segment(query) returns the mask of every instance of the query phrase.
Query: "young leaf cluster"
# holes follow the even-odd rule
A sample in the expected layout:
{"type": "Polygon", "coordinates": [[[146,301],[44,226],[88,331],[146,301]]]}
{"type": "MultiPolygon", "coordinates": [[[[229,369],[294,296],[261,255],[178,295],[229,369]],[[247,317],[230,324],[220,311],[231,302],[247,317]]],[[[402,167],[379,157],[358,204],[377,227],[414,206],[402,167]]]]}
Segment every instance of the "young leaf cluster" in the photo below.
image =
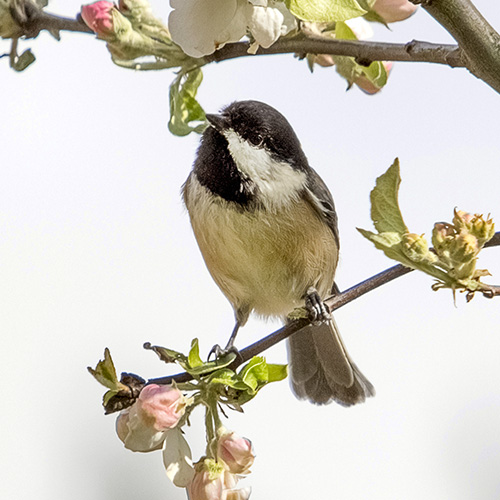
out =
{"type": "Polygon", "coordinates": [[[436,223],[432,233],[432,242],[435,248],[430,248],[423,236],[409,231],[403,219],[398,202],[398,194],[400,182],[399,160],[397,158],[387,172],[378,178],[370,196],[371,202],[371,217],[377,233],[358,228],[359,232],[369,240],[388,257],[397,261],[410,268],[422,271],[437,279],[432,289],[447,288],[473,293],[477,291],[486,292],[492,287],[481,282],[480,278],[490,274],[487,270],[476,269],[477,257],[484,246],[494,235],[494,225],[492,219],[455,210],[455,215],[452,223],[436,223]]]}

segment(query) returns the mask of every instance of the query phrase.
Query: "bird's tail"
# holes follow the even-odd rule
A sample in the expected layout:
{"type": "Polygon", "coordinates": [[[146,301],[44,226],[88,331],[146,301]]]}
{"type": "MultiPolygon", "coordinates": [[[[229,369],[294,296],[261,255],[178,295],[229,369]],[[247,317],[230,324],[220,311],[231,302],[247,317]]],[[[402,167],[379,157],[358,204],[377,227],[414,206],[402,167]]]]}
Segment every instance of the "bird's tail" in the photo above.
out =
{"type": "Polygon", "coordinates": [[[293,335],[288,341],[288,353],[292,390],[299,399],[306,399],[315,404],[327,404],[333,401],[345,406],[350,406],[362,402],[367,398],[375,395],[375,388],[360,371],[351,359],[338,332],[338,328],[332,317],[332,320],[318,325],[309,325],[293,335]]]}

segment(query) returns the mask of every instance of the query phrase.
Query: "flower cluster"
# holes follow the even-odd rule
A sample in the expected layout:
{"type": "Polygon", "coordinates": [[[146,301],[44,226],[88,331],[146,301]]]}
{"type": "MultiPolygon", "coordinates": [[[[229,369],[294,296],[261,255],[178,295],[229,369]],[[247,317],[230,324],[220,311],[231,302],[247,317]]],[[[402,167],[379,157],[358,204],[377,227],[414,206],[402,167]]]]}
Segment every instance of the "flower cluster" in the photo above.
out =
{"type": "Polygon", "coordinates": [[[432,243],[442,265],[449,271],[452,276],[458,280],[470,278],[476,279],[489,274],[486,270],[476,270],[477,257],[484,244],[494,236],[494,224],[491,218],[485,218],[478,214],[473,215],[463,211],[455,210],[452,224],[446,223],[435,223],[432,235],[432,243]]]}
{"type": "Polygon", "coordinates": [[[152,14],[151,6],[147,0],[119,0],[118,5],[106,0],[101,0],[81,7],[81,17],[88,27],[96,33],[97,37],[106,41],[109,50],[115,62],[122,61],[130,61],[140,57],[153,56],[158,60],[162,61],[163,67],[170,67],[181,66],[189,58],[172,40],[166,26],[152,14]]]}
{"type": "Polygon", "coordinates": [[[228,367],[236,360],[236,354],[232,352],[211,361],[203,362],[199,356],[198,341],[194,338],[188,356],[164,347],[145,345],[147,349],[154,351],[165,363],[177,363],[192,376],[192,381],[168,385],[146,384],[143,379],[135,375],[125,373],[119,382],[108,348],[105,350],[104,359],[98,363],[95,369],[89,368],[90,373],[103,385],[108,388],[103,400],[107,414],[121,410],[116,422],[116,429],[118,436],[128,450],[139,452],[148,452],[161,450],[167,475],[176,487],[186,488],[190,500],[247,500],[250,495],[250,488],[237,488],[238,480],[249,474],[255,458],[251,442],[224,427],[219,413],[223,405],[231,409],[238,409],[254,398],[261,388],[271,382],[283,380],[287,375],[287,365],[268,364],[263,357],[255,356],[237,372],[228,367]],[[204,455],[194,464],[189,445],[184,436],[183,429],[196,405],[205,408],[205,422],[207,445],[204,455]]]}
{"type": "Polygon", "coordinates": [[[145,385],[134,405],[120,412],[116,422],[116,429],[118,436],[128,450],[139,452],[149,452],[162,449],[164,463],[168,476],[176,486],[187,488],[190,500],[214,500],[225,499],[244,500],[250,497],[250,488],[237,489],[236,484],[241,477],[248,474],[255,458],[251,442],[220,426],[215,440],[210,443],[210,447],[216,450],[212,457],[204,456],[194,465],[192,461],[190,448],[182,433],[185,411],[193,402],[193,398],[188,398],[174,386],[145,385]]]}
{"type": "MultiPolygon", "coordinates": [[[[338,31],[339,21],[333,24],[328,22],[308,22],[303,16],[300,27],[294,14],[298,13],[288,9],[283,1],[275,0],[169,0],[173,10],[170,14],[168,24],[173,41],[179,45],[186,54],[198,58],[211,54],[223,47],[226,43],[238,41],[247,35],[252,42],[249,52],[255,53],[259,45],[267,49],[281,37],[294,33],[300,29],[305,33],[328,38],[345,38],[338,31]]],[[[323,67],[337,65],[337,69],[348,81],[350,85],[355,84],[367,94],[375,94],[382,88],[392,67],[392,62],[383,62],[372,74],[353,64],[339,66],[339,58],[326,54],[308,55],[309,65],[317,64],[323,67]]],[[[407,0],[377,0],[372,3],[369,19],[387,23],[404,20],[414,13],[417,7],[407,0]]],[[[362,40],[370,38],[373,33],[367,22],[361,17],[348,19],[345,23],[352,31],[347,37],[362,40]]],[[[301,15],[305,9],[300,9],[301,15]]]]}

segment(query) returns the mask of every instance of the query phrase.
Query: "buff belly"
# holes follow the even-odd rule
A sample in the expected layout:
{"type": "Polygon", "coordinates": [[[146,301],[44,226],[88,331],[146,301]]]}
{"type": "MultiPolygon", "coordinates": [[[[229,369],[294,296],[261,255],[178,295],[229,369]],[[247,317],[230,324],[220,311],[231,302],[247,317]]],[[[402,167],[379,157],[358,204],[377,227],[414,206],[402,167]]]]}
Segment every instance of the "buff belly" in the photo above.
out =
{"type": "Polygon", "coordinates": [[[243,325],[252,311],[262,316],[284,316],[296,307],[303,305],[307,289],[313,285],[323,299],[330,293],[338,258],[338,250],[333,234],[314,209],[307,201],[299,199],[278,210],[250,212],[218,197],[209,196],[207,190],[191,177],[190,196],[185,198],[195,236],[208,269],[216,283],[232,304],[238,320],[243,325]]]}

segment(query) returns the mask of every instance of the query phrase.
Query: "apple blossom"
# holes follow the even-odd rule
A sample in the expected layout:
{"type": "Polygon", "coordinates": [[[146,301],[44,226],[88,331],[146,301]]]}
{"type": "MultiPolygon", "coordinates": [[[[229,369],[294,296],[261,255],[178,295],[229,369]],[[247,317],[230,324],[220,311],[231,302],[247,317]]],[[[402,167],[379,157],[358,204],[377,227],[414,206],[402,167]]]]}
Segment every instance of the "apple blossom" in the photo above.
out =
{"type": "Polygon", "coordinates": [[[156,430],[165,430],[175,427],[184,413],[186,405],[186,400],[181,392],[173,386],[151,384],[146,386],[142,389],[137,402],[139,407],[145,418],[151,419],[153,425],[156,430]]]}
{"type": "Polygon", "coordinates": [[[249,30],[258,45],[269,47],[281,36],[286,34],[297,27],[296,19],[288,10],[283,2],[272,0],[170,0],[170,4],[173,9],[169,16],[168,25],[172,40],[180,46],[187,55],[194,57],[202,57],[209,54],[222,47],[227,43],[239,41],[249,30]]]}
{"type": "Polygon", "coordinates": [[[416,10],[418,6],[406,0],[376,0],[373,6],[373,10],[388,23],[396,22],[404,20],[411,16],[416,10]]]}
{"type": "Polygon", "coordinates": [[[81,14],[82,18],[88,27],[94,31],[99,37],[104,38],[114,35],[113,18],[112,12],[115,6],[112,2],[103,0],[90,4],[81,6],[81,14]]]}
{"type": "Polygon", "coordinates": [[[144,387],[134,405],[122,411],[118,417],[116,425],[117,434],[127,448],[133,451],[146,452],[160,449],[165,439],[165,431],[175,427],[184,413],[186,405],[189,401],[182,394],[179,390],[170,386],[161,386],[153,384],[144,387]]]}
{"type": "Polygon", "coordinates": [[[235,487],[238,481],[238,477],[224,469],[224,467],[213,460],[205,458],[205,459],[197,463],[195,467],[195,473],[193,479],[187,487],[187,491],[189,500],[246,500],[250,497],[251,489],[249,488],[236,489],[235,487]]]}
{"type": "Polygon", "coordinates": [[[225,432],[219,439],[218,444],[217,455],[224,463],[229,471],[234,474],[248,474],[255,458],[251,442],[247,439],[239,436],[233,432],[225,432]]]}

